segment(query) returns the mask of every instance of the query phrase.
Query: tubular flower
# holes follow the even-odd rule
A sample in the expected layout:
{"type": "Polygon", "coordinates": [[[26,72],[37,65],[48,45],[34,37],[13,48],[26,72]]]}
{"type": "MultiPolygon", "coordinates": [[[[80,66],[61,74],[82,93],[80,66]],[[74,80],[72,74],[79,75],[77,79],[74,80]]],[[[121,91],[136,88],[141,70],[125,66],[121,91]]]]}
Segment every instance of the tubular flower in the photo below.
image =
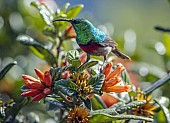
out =
{"type": "Polygon", "coordinates": [[[78,87],[78,92],[80,96],[83,95],[85,96],[91,93],[92,93],[93,89],[92,85],[88,85],[87,83],[89,82],[89,76],[87,74],[81,73],[73,73],[70,77],[70,81],[74,82],[77,86],[78,84],[79,89],[78,87]]]}
{"type": "Polygon", "coordinates": [[[33,97],[33,101],[37,101],[41,100],[41,99],[46,97],[48,95],[52,93],[52,89],[51,91],[52,85],[52,78],[49,72],[50,71],[45,71],[47,72],[43,73],[39,70],[38,69],[34,69],[39,79],[33,78],[32,76],[26,75],[22,75],[23,80],[24,78],[25,86],[26,86],[29,88],[25,90],[21,95],[25,97],[33,97]]]}
{"type": "Polygon", "coordinates": [[[132,112],[133,114],[139,116],[143,116],[151,118],[153,117],[155,113],[154,110],[156,110],[158,107],[154,105],[154,103],[152,99],[152,96],[150,95],[146,95],[140,90],[142,89],[138,88],[137,94],[134,100],[139,100],[137,101],[142,100],[146,100],[146,103],[144,105],[140,106],[138,106],[138,107],[133,109],[132,112]]]}
{"type": "Polygon", "coordinates": [[[90,123],[90,121],[91,117],[87,115],[89,114],[89,113],[86,108],[80,107],[75,107],[75,108],[69,111],[67,119],[68,123],[90,123]]]}
{"type": "Polygon", "coordinates": [[[107,64],[104,68],[102,72],[105,76],[104,82],[102,86],[102,91],[107,93],[112,92],[120,93],[122,92],[126,92],[130,91],[130,85],[116,85],[123,80],[121,79],[120,74],[120,73],[125,69],[123,65],[119,64],[117,66],[115,70],[113,71],[112,72],[113,63],[111,62],[107,64]]]}

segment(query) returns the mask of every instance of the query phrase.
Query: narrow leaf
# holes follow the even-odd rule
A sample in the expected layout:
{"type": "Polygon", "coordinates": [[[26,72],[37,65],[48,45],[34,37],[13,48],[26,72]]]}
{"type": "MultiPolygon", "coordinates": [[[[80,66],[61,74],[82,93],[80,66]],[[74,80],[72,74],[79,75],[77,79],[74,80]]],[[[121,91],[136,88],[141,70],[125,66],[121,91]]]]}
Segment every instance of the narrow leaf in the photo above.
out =
{"type": "Polygon", "coordinates": [[[93,123],[106,122],[118,120],[135,119],[133,120],[144,120],[150,122],[154,121],[153,120],[153,119],[145,117],[132,115],[117,115],[115,116],[107,114],[101,113],[99,114],[90,115],[92,116],[92,119],[90,121],[93,123]]]}
{"type": "Polygon", "coordinates": [[[47,46],[37,41],[36,41],[32,38],[26,35],[22,35],[18,36],[16,40],[20,42],[22,44],[29,47],[35,55],[36,55],[42,59],[45,59],[49,64],[53,66],[54,65],[56,64],[56,60],[54,56],[47,47],[47,46]]]}
{"type": "Polygon", "coordinates": [[[155,101],[160,107],[163,112],[164,115],[166,119],[166,123],[170,123],[170,115],[169,111],[164,105],[160,104],[158,100],[156,99],[154,99],[155,101]]]}
{"type": "Polygon", "coordinates": [[[87,62],[82,65],[78,68],[79,73],[80,72],[86,69],[87,68],[89,68],[99,63],[97,62],[99,61],[89,61],[91,62],[87,62]]]}
{"type": "Polygon", "coordinates": [[[100,96],[99,96],[95,94],[94,95],[91,99],[90,98],[92,105],[92,109],[95,110],[107,108],[106,104],[104,103],[100,96]]]}
{"type": "Polygon", "coordinates": [[[85,5],[82,4],[78,5],[74,7],[73,7],[66,11],[67,18],[75,18],[80,12],[84,6],[85,5]]]}
{"type": "Polygon", "coordinates": [[[17,64],[17,62],[15,61],[12,63],[10,63],[5,66],[5,67],[0,70],[0,79],[1,81],[6,74],[13,66],[17,64]]]}
{"type": "Polygon", "coordinates": [[[32,2],[31,5],[35,7],[39,10],[39,12],[44,21],[47,25],[52,25],[52,22],[54,18],[53,15],[55,14],[52,12],[53,11],[49,9],[44,3],[40,3],[36,1],[34,2],[32,2]]]}

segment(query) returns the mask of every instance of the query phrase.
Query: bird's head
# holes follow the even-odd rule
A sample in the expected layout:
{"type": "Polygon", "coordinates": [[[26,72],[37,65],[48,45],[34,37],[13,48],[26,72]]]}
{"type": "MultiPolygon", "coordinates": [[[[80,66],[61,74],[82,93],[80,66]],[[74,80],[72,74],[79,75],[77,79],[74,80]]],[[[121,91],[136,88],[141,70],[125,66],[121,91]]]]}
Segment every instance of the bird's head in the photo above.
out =
{"type": "Polygon", "coordinates": [[[65,21],[70,22],[73,26],[76,32],[78,32],[82,30],[83,31],[87,31],[91,28],[95,28],[94,27],[91,22],[85,19],[80,18],[74,19],[70,19],[63,18],[55,20],[52,22],[59,21],[65,21]]]}

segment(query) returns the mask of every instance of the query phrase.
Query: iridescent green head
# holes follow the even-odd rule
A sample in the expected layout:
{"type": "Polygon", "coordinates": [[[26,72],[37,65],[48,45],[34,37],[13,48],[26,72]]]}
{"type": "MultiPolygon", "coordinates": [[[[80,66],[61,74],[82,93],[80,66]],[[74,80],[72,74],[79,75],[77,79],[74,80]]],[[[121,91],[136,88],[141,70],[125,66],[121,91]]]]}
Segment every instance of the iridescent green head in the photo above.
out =
{"type": "Polygon", "coordinates": [[[65,21],[70,22],[73,26],[76,32],[77,33],[83,31],[88,31],[93,28],[95,28],[92,24],[92,23],[85,19],[80,18],[76,19],[69,19],[64,18],[60,19],[54,20],[54,22],[57,21],[65,21]]]}

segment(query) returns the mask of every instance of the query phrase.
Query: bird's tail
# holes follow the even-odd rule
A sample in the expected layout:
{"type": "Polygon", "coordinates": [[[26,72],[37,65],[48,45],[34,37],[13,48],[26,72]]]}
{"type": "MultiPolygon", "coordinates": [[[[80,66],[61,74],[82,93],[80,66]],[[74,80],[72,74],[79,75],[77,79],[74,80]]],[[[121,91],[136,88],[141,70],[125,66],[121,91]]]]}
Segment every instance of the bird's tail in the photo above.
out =
{"type": "Polygon", "coordinates": [[[132,60],[131,59],[131,58],[123,53],[119,50],[116,48],[115,47],[112,51],[112,53],[113,53],[118,57],[124,59],[132,60]]]}

